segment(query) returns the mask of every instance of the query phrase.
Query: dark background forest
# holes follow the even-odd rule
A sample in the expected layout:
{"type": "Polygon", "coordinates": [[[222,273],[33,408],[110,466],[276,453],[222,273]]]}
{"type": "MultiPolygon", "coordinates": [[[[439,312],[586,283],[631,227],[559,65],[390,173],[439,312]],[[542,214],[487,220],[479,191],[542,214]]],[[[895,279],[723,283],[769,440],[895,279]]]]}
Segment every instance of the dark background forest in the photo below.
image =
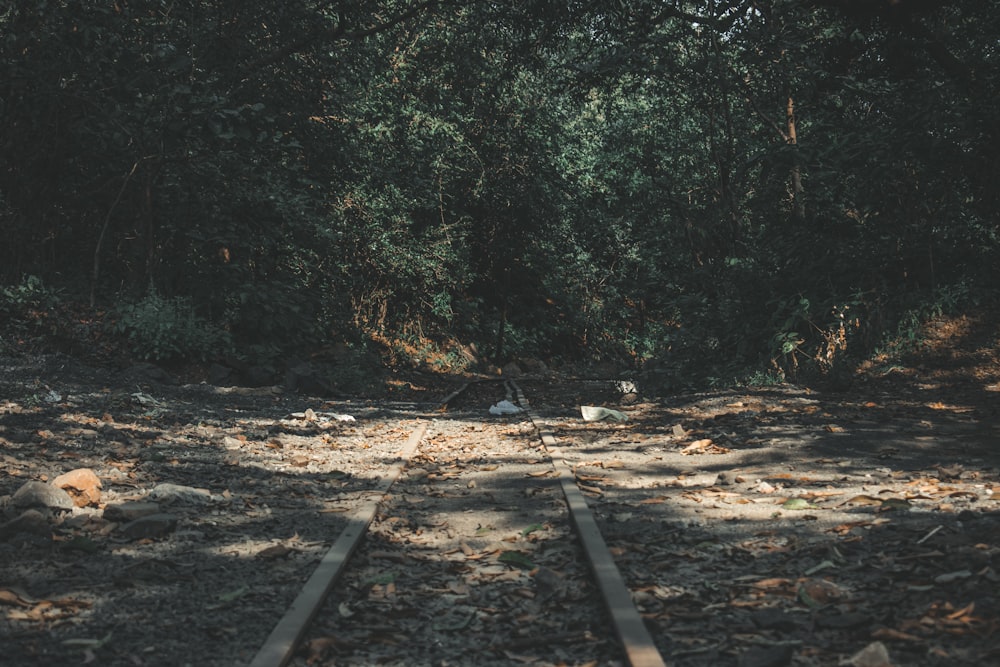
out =
{"type": "Polygon", "coordinates": [[[47,345],[77,352],[100,347],[159,362],[227,360],[280,373],[286,361],[336,345],[442,371],[535,358],[553,366],[602,362],[653,370],[688,381],[757,383],[848,375],[858,363],[914,343],[920,322],[938,313],[987,307],[994,299],[1000,249],[1000,14],[993,0],[528,0],[507,3],[470,0],[175,0],[4,1],[0,19],[0,351],[47,345]]]}

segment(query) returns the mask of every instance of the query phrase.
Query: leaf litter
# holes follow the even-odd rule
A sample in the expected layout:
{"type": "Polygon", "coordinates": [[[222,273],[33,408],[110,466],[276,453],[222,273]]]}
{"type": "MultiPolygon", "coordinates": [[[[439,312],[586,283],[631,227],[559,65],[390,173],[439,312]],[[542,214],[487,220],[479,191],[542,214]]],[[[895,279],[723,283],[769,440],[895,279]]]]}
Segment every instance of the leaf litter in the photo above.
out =
{"type": "MultiPolygon", "coordinates": [[[[863,385],[853,394],[829,394],[788,386],[689,394],[625,404],[611,382],[522,382],[528,396],[553,428],[562,454],[577,471],[600,479],[582,480],[608,543],[661,650],[672,665],[982,665],[1000,660],[1000,605],[997,600],[1000,517],[994,491],[1000,480],[993,405],[980,388],[1000,386],[995,350],[986,365],[957,367],[951,354],[912,370],[863,385]],[[581,422],[579,404],[620,409],[628,421],[581,422]]],[[[67,363],[49,399],[35,404],[18,397],[43,371],[4,359],[0,413],[1,496],[10,497],[25,481],[51,479],[74,468],[92,468],[103,482],[101,505],[140,501],[160,482],[209,492],[206,502],[170,505],[175,521],[163,535],[127,540],[98,507],[76,508],[22,522],[0,537],[0,628],[12,664],[243,664],[301,585],[381,459],[393,457],[412,426],[410,418],[372,404],[318,403],[265,391],[220,391],[206,387],[119,386],[112,377],[67,363]],[[215,607],[208,623],[191,625],[209,605],[215,607]]],[[[392,664],[441,664],[441,655],[474,655],[476,664],[619,664],[571,533],[560,523],[557,479],[528,464],[545,458],[533,445],[536,435],[518,415],[500,415],[438,435],[420,468],[391,499],[359,556],[363,561],[295,660],[309,665],[392,664]],[[501,457],[447,448],[462,430],[486,437],[494,429],[509,439],[501,457]],[[525,462],[514,483],[501,485],[482,476],[502,473],[507,459],[525,462]],[[444,501],[467,506],[445,519],[435,507],[444,501]],[[410,650],[428,635],[442,642],[419,654],[410,650]]],[[[499,398],[471,396],[479,416],[499,398]]],[[[6,521],[21,511],[5,504],[6,521]]]]}

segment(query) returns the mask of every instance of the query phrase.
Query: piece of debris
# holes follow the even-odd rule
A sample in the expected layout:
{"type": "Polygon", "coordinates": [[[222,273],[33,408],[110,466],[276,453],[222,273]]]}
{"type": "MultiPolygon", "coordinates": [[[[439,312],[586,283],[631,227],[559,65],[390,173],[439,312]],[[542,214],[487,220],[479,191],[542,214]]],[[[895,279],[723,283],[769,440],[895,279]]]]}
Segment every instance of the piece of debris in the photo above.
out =
{"type": "Polygon", "coordinates": [[[509,415],[522,413],[523,409],[515,405],[511,401],[503,400],[489,408],[489,413],[492,415],[509,415]]]}
{"type": "Polygon", "coordinates": [[[622,422],[627,421],[628,417],[622,412],[604,407],[586,406],[581,406],[581,411],[583,419],[588,422],[599,421],[606,419],[622,422]]]}

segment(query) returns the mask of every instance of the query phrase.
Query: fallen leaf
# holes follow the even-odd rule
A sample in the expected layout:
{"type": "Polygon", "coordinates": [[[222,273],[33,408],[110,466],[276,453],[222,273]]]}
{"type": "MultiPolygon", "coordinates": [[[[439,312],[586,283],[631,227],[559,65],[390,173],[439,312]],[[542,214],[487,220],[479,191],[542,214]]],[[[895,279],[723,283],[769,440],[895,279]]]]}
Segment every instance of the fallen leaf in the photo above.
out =
{"type": "Polygon", "coordinates": [[[807,500],[800,498],[789,498],[781,505],[782,509],[789,510],[800,510],[815,509],[817,506],[810,504],[807,500]]]}
{"type": "Polygon", "coordinates": [[[526,554],[518,551],[504,551],[499,554],[498,560],[499,562],[514,566],[523,569],[531,570],[535,568],[535,565],[526,554]]]}
{"type": "Polygon", "coordinates": [[[329,637],[320,637],[308,641],[305,646],[308,654],[306,660],[306,665],[312,665],[325,660],[331,650],[335,647],[337,643],[336,639],[329,637]]]}
{"type": "Polygon", "coordinates": [[[797,589],[798,597],[803,603],[812,608],[817,608],[831,603],[844,597],[845,593],[841,588],[832,582],[824,579],[811,579],[801,583],[797,589]]]}
{"type": "Polygon", "coordinates": [[[64,640],[61,642],[64,646],[94,650],[100,648],[108,643],[112,637],[112,633],[110,632],[101,639],[91,639],[73,638],[64,640]]]}
{"type": "Polygon", "coordinates": [[[973,601],[964,607],[946,616],[947,620],[970,620],[972,619],[971,615],[975,608],[975,602],[973,601]]]}
{"type": "Polygon", "coordinates": [[[713,444],[713,441],[710,439],[699,439],[689,444],[688,446],[681,450],[681,453],[685,453],[707,448],[713,444]]]}
{"type": "Polygon", "coordinates": [[[882,499],[877,498],[867,495],[856,495],[837,506],[852,505],[882,505],[882,499]]]}
{"type": "Polygon", "coordinates": [[[266,547],[257,553],[257,557],[267,559],[278,559],[286,556],[294,550],[287,546],[279,544],[266,547]]]}
{"type": "Polygon", "coordinates": [[[945,584],[954,582],[962,579],[966,579],[972,576],[972,572],[968,570],[961,570],[939,575],[933,580],[938,584],[945,584]]]}
{"type": "Polygon", "coordinates": [[[810,576],[816,573],[825,569],[838,567],[831,561],[829,560],[824,560],[815,566],[804,572],[805,576],[810,576]]]}
{"type": "Polygon", "coordinates": [[[539,523],[535,523],[528,526],[521,531],[521,536],[524,537],[528,536],[531,532],[539,531],[544,529],[544,525],[539,523]]]}
{"type": "Polygon", "coordinates": [[[250,590],[249,586],[245,585],[226,593],[220,594],[218,597],[219,601],[224,602],[231,602],[247,594],[250,590]]]}
{"type": "Polygon", "coordinates": [[[921,638],[911,634],[903,632],[890,628],[879,628],[872,633],[872,638],[913,642],[922,642],[921,638]]]}

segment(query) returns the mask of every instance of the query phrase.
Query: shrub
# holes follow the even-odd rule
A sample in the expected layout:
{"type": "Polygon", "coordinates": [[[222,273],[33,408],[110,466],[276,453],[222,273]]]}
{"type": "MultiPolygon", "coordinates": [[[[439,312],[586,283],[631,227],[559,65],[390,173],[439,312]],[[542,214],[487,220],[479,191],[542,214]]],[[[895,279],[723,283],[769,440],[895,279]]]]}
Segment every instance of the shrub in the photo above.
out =
{"type": "Polygon", "coordinates": [[[49,315],[51,311],[61,303],[62,294],[59,290],[46,286],[40,277],[30,275],[23,278],[19,284],[0,287],[0,341],[6,338],[10,342],[18,341],[23,344],[27,340],[37,341],[52,333],[52,329],[55,325],[49,315]]]}
{"type": "Polygon", "coordinates": [[[137,302],[119,306],[119,316],[115,325],[116,332],[126,336],[135,355],[145,360],[160,361],[174,361],[193,358],[204,361],[231,348],[230,334],[197,315],[190,299],[182,297],[165,298],[151,288],[146,296],[137,302]]]}

